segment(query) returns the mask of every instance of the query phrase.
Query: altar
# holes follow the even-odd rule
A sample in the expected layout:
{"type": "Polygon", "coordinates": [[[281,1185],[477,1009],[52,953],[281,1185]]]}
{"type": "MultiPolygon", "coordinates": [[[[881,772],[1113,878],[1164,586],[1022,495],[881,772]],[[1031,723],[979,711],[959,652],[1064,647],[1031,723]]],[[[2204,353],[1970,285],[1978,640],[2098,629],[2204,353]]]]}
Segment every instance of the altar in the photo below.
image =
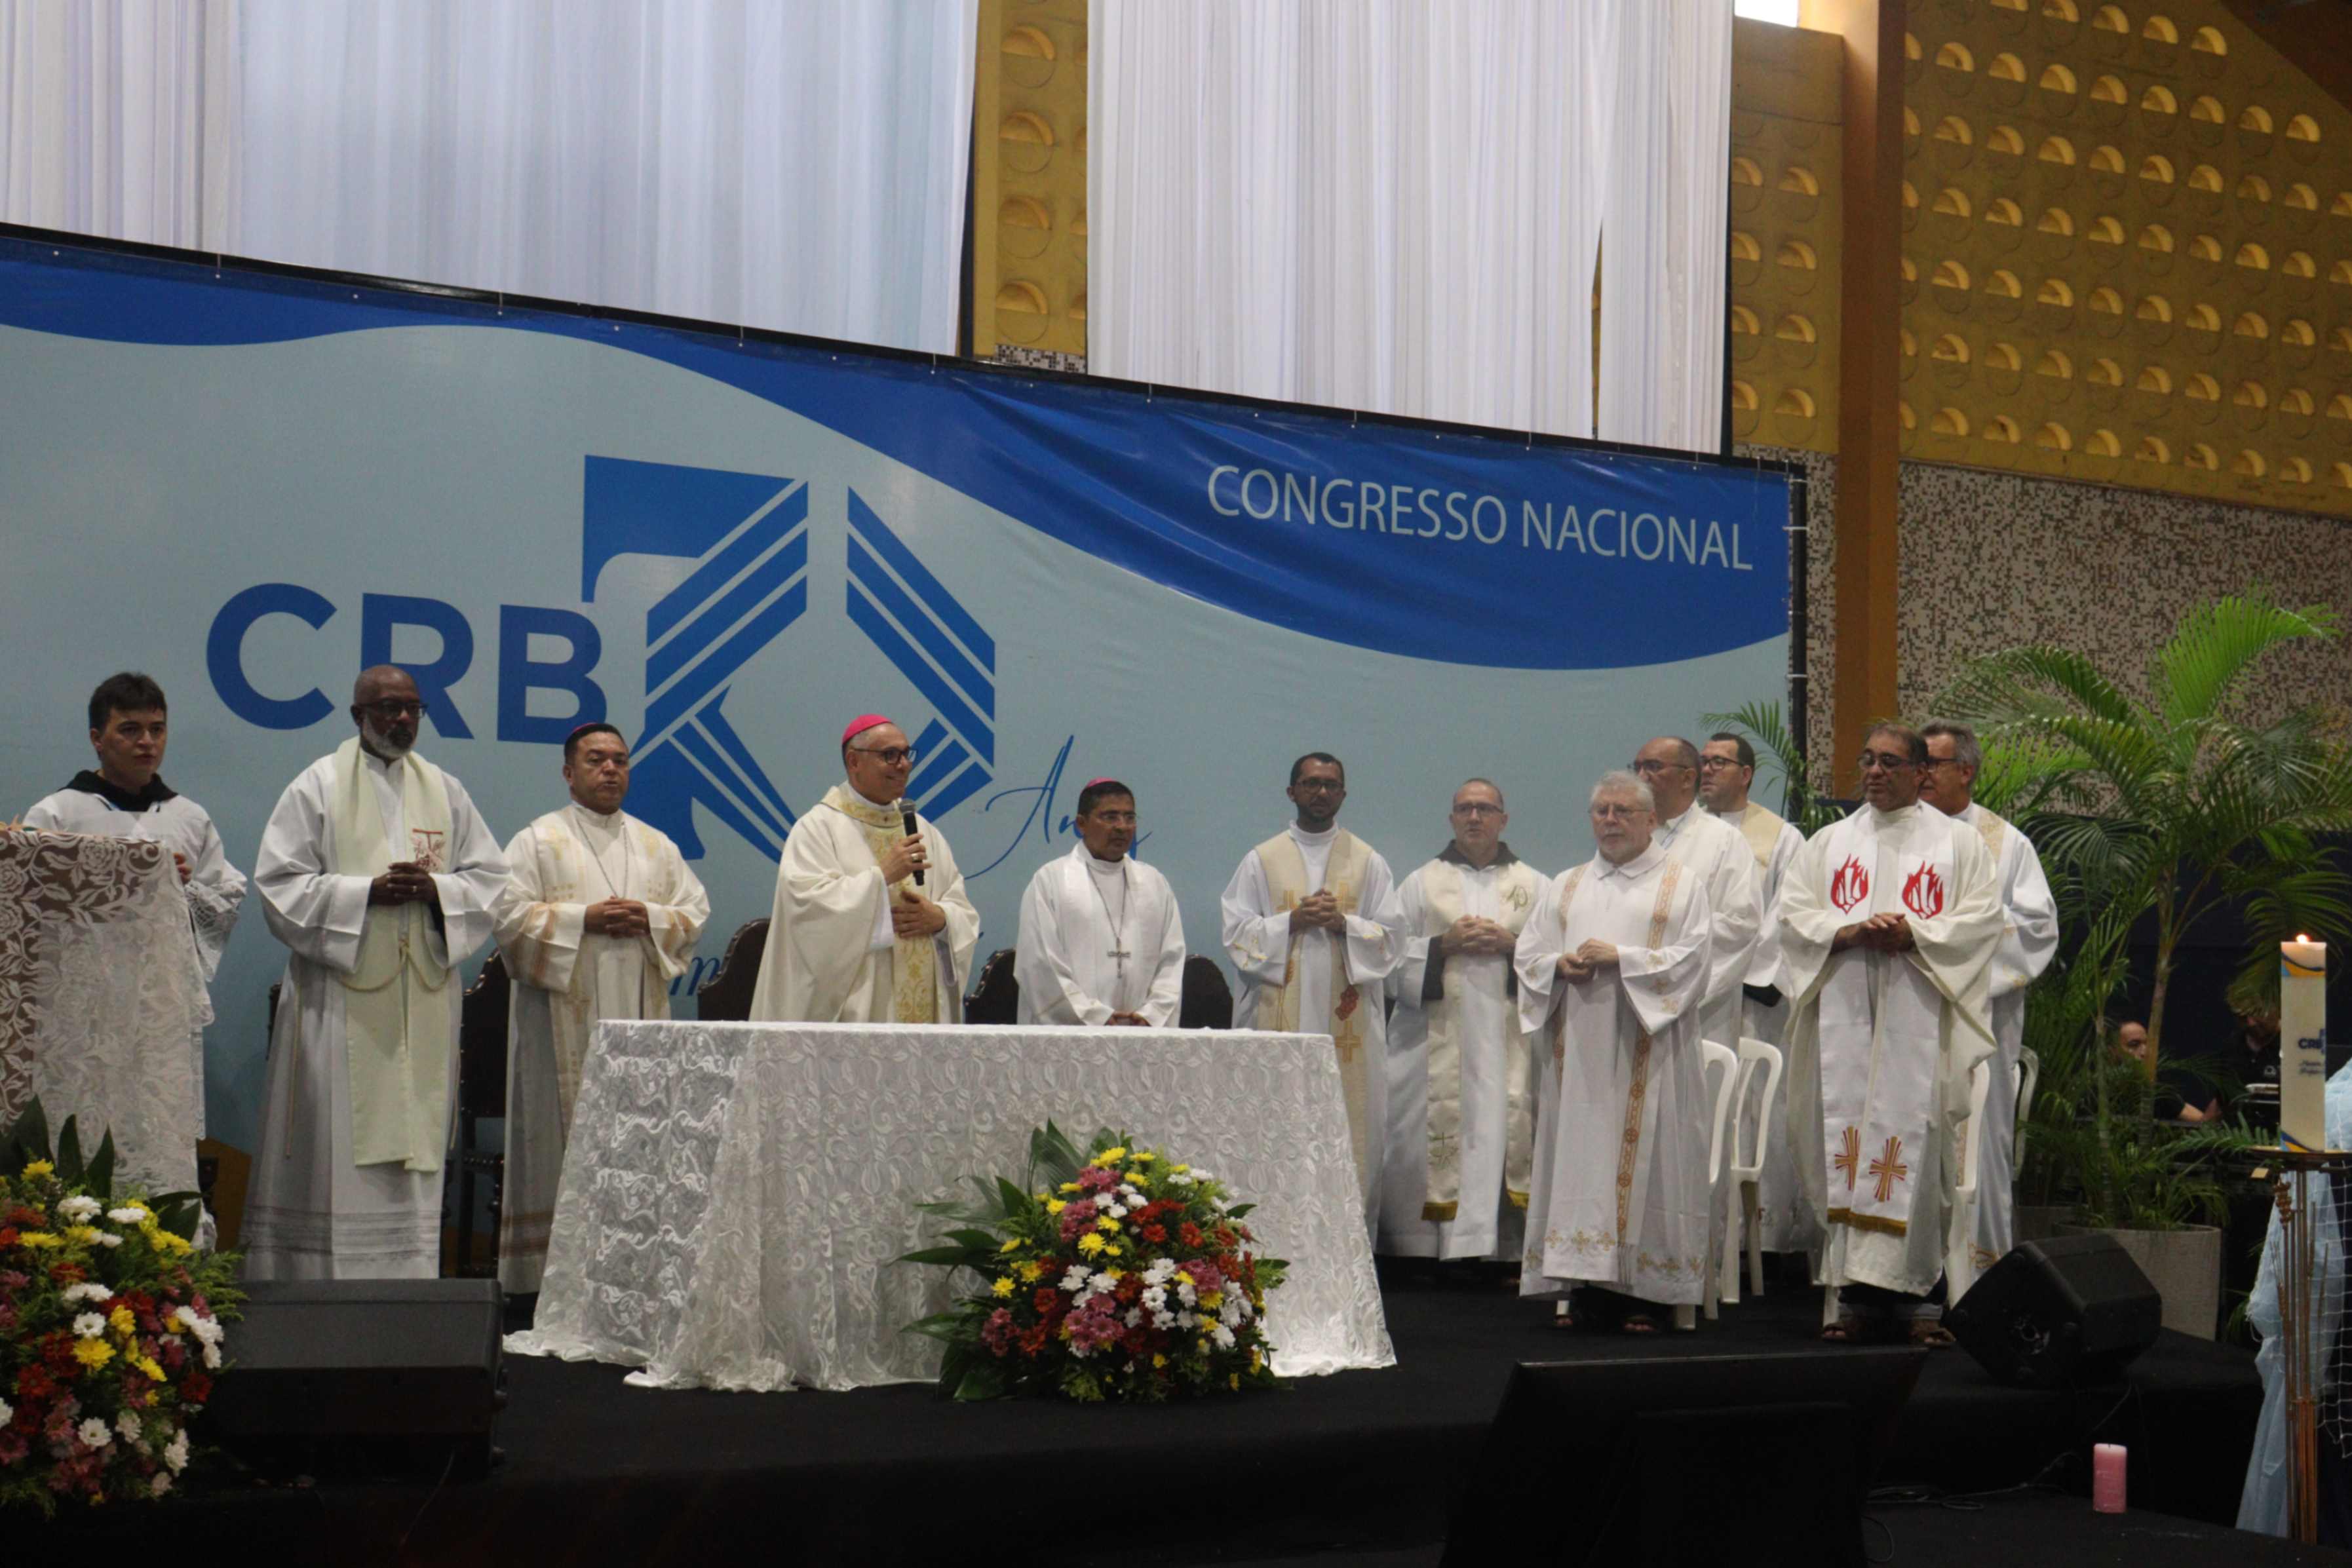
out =
{"type": "Polygon", "coordinates": [[[534,1328],[508,1339],[512,1353],[629,1364],[642,1386],[778,1390],[796,1385],[835,1390],[933,1378],[939,1346],[903,1326],[949,1304],[946,1271],[891,1260],[934,1239],[939,1224],[913,1205],[954,1196],[966,1176],[1020,1176],[1032,1128],[1051,1119],[1077,1141],[1107,1126],[1214,1174],[1246,1202],[1262,1252],[1288,1260],[1287,1281],[1267,1308],[1277,1372],[1294,1376],[1394,1364],[1354,1170],[1337,1064],[1328,1037],[1247,1031],[607,1021],[597,1029],[576,1105],[534,1328]]]}

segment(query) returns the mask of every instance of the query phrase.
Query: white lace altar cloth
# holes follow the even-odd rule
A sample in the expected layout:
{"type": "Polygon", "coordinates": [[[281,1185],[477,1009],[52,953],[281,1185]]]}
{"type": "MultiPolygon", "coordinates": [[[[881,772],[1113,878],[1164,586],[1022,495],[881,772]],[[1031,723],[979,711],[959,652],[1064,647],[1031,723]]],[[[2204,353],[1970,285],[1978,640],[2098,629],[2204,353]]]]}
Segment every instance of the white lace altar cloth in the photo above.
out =
{"type": "Polygon", "coordinates": [[[915,1202],[972,1196],[966,1176],[1020,1177],[1031,1129],[1051,1119],[1078,1142],[1105,1126],[1212,1172],[1255,1208],[1248,1220],[1264,1253],[1289,1261],[1286,1282],[1267,1303],[1277,1372],[1295,1376],[1394,1364],[1355,1176],[1339,1071],[1328,1037],[1244,1031],[611,1022],[598,1025],[576,1107],[533,1331],[508,1337],[510,1352],[637,1365],[636,1385],[779,1391],[795,1383],[829,1390],[935,1378],[940,1347],[902,1326],[949,1305],[950,1271],[889,1260],[936,1240],[944,1222],[915,1211],[915,1202]]]}
{"type": "Polygon", "coordinates": [[[144,1188],[149,1196],[195,1189],[198,1083],[188,1041],[209,1018],[209,1006],[186,901],[169,848],[154,841],[0,829],[0,1127],[10,1124],[37,1096],[55,1137],[68,1117],[77,1117],[82,1152],[95,1155],[102,1134],[110,1130],[117,1149],[116,1192],[144,1188]]]}

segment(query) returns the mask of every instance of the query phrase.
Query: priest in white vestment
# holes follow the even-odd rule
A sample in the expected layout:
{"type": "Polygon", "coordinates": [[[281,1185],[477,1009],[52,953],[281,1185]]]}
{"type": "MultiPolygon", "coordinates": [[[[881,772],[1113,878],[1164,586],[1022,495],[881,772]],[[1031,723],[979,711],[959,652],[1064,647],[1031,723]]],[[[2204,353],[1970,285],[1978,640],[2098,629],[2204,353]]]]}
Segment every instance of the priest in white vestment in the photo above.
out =
{"type": "Polygon", "coordinates": [[[1573,1287],[1576,1322],[1654,1333],[1661,1325],[1646,1306],[1699,1304],[1707,1273],[1711,1205],[1706,1166],[1712,1115],[1698,1032],[1716,929],[1703,876],[1654,843],[1656,811],[1652,786],[1630,772],[1612,771],[1593,788],[1590,810],[1597,854],[1549,883],[1514,950],[1522,1027],[1546,1042],[1547,1051],[1521,1283],[1522,1295],[1549,1295],[1573,1287]]]}
{"type": "Polygon", "coordinates": [[[1813,836],[1790,867],[1781,895],[1781,933],[1791,988],[1790,1114],[1794,1129],[1811,1143],[1799,1174],[1808,1215],[1824,1232],[1815,1260],[1816,1281],[1840,1288],[1849,1315],[1823,1330],[1829,1339],[1854,1339],[1862,1320],[1908,1319],[1916,1343],[1949,1343],[1927,1299],[1942,1276],[1953,1211],[1957,1138],[1967,1120],[1969,1071],[1993,1052],[1987,981],[2005,926],[1993,861],[1979,835],[1918,801],[1925,740],[1903,726],[1880,726],[1867,736],[1861,766],[1864,805],[1813,836]]]}
{"type": "Polygon", "coordinates": [[[305,769],[283,792],[264,831],[254,876],[270,929],[289,948],[268,1061],[267,1103],[245,1211],[246,1277],[254,1280],[438,1276],[445,1159],[453,1126],[463,961],[492,936],[491,906],[509,878],[501,850],[459,781],[413,751],[426,705],[404,670],[377,665],[360,675],[351,709],[359,735],[305,769]]]}
{"type": "Polygon", "coordinates": [[[1387,1033],[1381,985],[1401,957],[1404,942],[1391,870],[1381,855],[1335,821],[1347,795],[1343,764],[1319,751],[1297,759],[1286,793],[1297,812],[1293,824],[1245,854],[1221,897],[1223,943],[1241,978],[1235,1028],[1329,1035],[1334,1040],[1349,1124],[1350,1145],[1370,1228],[1375,1223],[1386,1137],[1387,1033]]]}
{"type": "Polygon", "coordinates": [[[1656,817],[1654,842],[1671,858],[1689,867],[1704,883],[1712,916],[1709,970],[1700,1024],[1700,1035],[1736,1051],[1743,1023],[1744,988],[1760,940],[1761,916],[1754,857],[1738,832],[1696,805],[1700,753],[1687,739],[1660,736],[1641,747],[1631,769],[1654,790],[1656,817]]]}
{"type": "Polygon", "coordinates": [[[580,727],[566,739],[563,774],[572,800],[518,833],[505,850],[511,878],[494,904],[493,921],[511,980],[499,1277],[509,1293],[535,1293],[540,1286],[572,1114],[594,1025],[602,1019],[667,1019],[671,981],[684,972],[709,914],[707,893],[669,837],[622,810],[629,785],[630,748],[615,727],[598,721],[580,727]]]}
{"type": "Polygon", "coordinates": [[[1782,1050],[1784,1064],[1773,1105],[1762,1108],[1753,1094],[1742,1106],[1741,1148],[1754,1148],[1759,1113],[1769,1117],[1769,1134],[1759,1179],[1758,1222],[1763,1251],[1786,1253],[1808,1252],[1820,1239],[1803,1224],[1798,1196],[1796,1148],[1801,1140],[1791,1137],[1788,1112],[1789,1079],[1784,1068],[1789,1015],[1788,979],[1779,933],[1779,903],[1787,871],[1805,841],[1799,828],[1750,798],[1757,763],[1751,743],[1743,736],[1719,731],[1701,747],[1700,799],[1718,820],[1738,831],[1756,861],[1761,924],[1743,991],[1742,1025],[1745,1034],[1782,1050]]]}
{"type": "Polygon", "coordinates": [[[1082,841],[1067,854],[1038,869],[1022,900],[1015,957],[1019,1023],[1087,1027],[1174,1027],[1181,1009],[1186,951],[1177,902],[1165,874],[1131,855],[1139,818],[1132,791],[1118,780],[1097,778],[1080,790],[1075,821],[1082,841]]]}
{"type": "Polygon", "coordinates": [[[1973,1245],[1974,1264],[1980,1271],[2005,1256],[2016,1240],[2013,1226],[2017,1118],[2027,988],[2048,967],[2059,943],[2059,922],[2055,903],[2034,846],[2013,824],[1973,800],[1973,785],[1982,764],[1982,750],[1970,726],[1937,719],[1921,727],[1930,755],[1920,800],[1977,831],[1995,861],[2005,929],[1989,979],[1990,1019],[1997,1047],[1988,1088],[1973,1245]]]}
{"type": "MultiPolygon", "coordinates": [[[[186,899],[202,982],[209,988],[248,890],[247,878],[229,862],[215,826],[203,807],[170,788],[159,776],[168,741],[168,706],[160,685],[145,674],[126,672],[110,677],[95,689],[89,706],[89,738],[99,767],[77,773],[65,788],[34,803],[21,822],[27,829],[156,841],[171,850],[186,899]]],[[[194,1100],[188,1121],[198,1139],[205,1130],[204,1044],[201,1025],[190,1039],[194,1100]]]]}
{"type": "Polygon", "coordinates": [[[772,918],[750,1014],[758,1021],[955,1023],[980,923],[944,835],[905,800],[906,786],[919,759],[898,726],[871,713],[845,727],[841,749],[846,777],[794,823],[780,861],[772,918]]]}
{"type": "Polygon", "coordinates": [[[1388,1059],[1387,1143],[1377,1249],[1392,1256],[1513,1261],[1519,1256],[1531,1175],[1537,1097],[1533,1038],[1521,1027],[1512,958],[1518,937],[1546,884],[1543,876],[1515,855],[1502,837],[1509,818],[1497,785],[1477,778],[1456,789],[1448,813],[1453,838],[1440,853],[1407,876],[1398,894],[1399,924],[1405,936],[1388,1059]]]}

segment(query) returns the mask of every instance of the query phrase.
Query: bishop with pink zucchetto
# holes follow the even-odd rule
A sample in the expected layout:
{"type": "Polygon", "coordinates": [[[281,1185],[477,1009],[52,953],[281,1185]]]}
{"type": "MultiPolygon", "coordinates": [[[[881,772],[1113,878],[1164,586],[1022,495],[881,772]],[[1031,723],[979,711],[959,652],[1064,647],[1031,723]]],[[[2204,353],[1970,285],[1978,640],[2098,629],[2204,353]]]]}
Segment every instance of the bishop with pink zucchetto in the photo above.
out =
{"type": "Polygon", "coordinates": [[[951,1023],[960,1021],[960,1000],[981,924],[945,838],[905,797],[920,759],[899,727],[880,714],[866,713],[843,729],[839,742],[846,778],[794,823],[781,858],[772,919],[750,1016],[762,1021],[951,1023]]]}

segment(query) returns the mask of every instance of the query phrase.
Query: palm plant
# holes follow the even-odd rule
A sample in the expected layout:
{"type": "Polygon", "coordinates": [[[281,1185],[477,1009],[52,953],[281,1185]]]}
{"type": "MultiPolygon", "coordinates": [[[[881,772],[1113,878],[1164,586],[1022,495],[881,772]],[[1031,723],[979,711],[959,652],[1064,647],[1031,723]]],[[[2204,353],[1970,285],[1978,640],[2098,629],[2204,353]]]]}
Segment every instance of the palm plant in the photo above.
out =
{"type": "Polygon", "coordinates": [[[2290,609],[2255,588],[2188,611],[2149,664],[2145,701],[2126,692],[2076,652],[2049,644],[2024,645],[1971,662],[1944,697],[1940,709],[1976,723],[2012,779],[1996,781],[2040,852],[2063,907],[2079,913],[2081,943],[2073,964],[2091,966],[2084,981],[2102,1009],[2121,980],[2126,943],[2140,917],[2152,912],[2157,928],[2145,1072],[2152,1080],[2160,1053],[2166,995],[2179,944],[2202,921],[2233,902],[2243,911],[2251,947],[2236,994],[2276,993],[2276,941],[2301,932],[2340,939],[2352,929],[2352,879],[2321,846],[2321,836],[2352,828],[2352,757],[2336,723],[2314,706],[2257,719],[2252,689],[2263,662],[2284,646],[2337,637],[2336,614],[2323,604],[2290,609]]]}

